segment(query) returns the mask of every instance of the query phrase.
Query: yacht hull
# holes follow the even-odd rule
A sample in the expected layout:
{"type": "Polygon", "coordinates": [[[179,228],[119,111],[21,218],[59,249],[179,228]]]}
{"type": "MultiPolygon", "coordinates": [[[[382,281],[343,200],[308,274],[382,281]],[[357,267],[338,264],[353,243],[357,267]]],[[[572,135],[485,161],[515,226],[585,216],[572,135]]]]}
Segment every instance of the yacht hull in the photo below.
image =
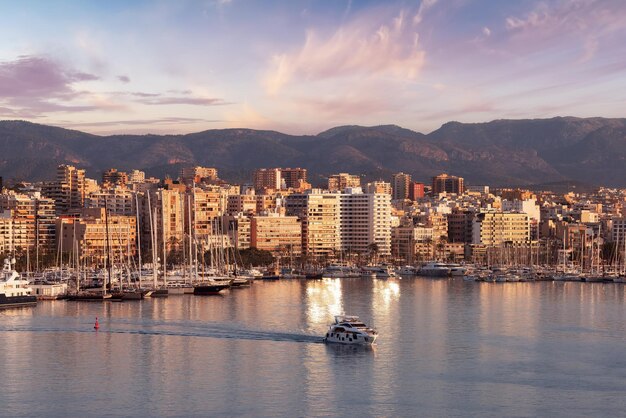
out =
{"type": "Polygon", "coordinates": [[[222,291],[230,287],[230,284],[209,284],[207,285],[198,285],[194,286],[194,295],[214,295],[218,294],[222,291]]]}
{"type": "Polygon", "coordinates": [[[8,297],[4,294],[0,294],[0,309],[5,309],[19,307],[34,306],[37,304],[37,300],[36,296],[14,296],[8,297]]]}

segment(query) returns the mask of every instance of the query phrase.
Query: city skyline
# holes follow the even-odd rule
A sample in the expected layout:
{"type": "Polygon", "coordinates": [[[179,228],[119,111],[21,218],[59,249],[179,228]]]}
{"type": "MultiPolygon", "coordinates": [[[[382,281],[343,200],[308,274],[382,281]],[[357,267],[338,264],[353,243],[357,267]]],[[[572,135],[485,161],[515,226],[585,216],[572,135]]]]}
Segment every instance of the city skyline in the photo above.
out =
{"type": "Polygon", "coordinates": [[[22,119],[100,134],[121,133],[188,133],[206,129],[241,127],[276,130],[296,134],[314,134],[331,127],[346,124],[396,124],[427,133],[449,120],[475,122],[503,118],[530,118],[562,115],[619,117],[626,99],[623,61],[626,8],[618,1],[532,1],[506,2],[425,0],[421,2],[247,2],[235,0],[210,1],[80,3],[73,1],[5,3],[5,15],[12,17],[0,30],[5,41],[0,49],[0,119],[22,119]]]}

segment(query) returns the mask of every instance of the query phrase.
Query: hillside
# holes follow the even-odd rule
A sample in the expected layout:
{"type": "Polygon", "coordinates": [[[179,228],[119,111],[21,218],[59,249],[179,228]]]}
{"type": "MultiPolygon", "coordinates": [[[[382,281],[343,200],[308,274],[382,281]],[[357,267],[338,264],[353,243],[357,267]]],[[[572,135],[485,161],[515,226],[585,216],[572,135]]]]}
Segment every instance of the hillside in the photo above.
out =
{"type": "Polygon", "coordinates": [[[137,168],[155,176],[177,175],[181,165],[217,166],[223,179],[234,181],[248,181],[253,168],[276,166],[308,168],[311,182],[323,184],[325,176],[339,172],[362,174],[366,179],[387,178],[393,173],[400,171],[412,174],[416,180],[428,181],[431,176],[444,172],[465,177],[468,184],[519,185],[568,181],[577,181],[589,184],[626,187],[626,119],[582,118],[560,117],[549,119],[523,120],[502,120],[473,124],[450,122],[427,135],[392,125],[370,127],[354,126],[336,127],[314,136],[292,136],[273,131],[242,129],[211,130],[185,135],[127,135],[97,136],[77,131],[19,121],[0,121],[0,175],[7,179],[24,180],[43,180],[52,178],[56,164],[69,163],[87,169],[88,175],[97,179],[103,170],[112,167],[122,170],[137,168]]]}

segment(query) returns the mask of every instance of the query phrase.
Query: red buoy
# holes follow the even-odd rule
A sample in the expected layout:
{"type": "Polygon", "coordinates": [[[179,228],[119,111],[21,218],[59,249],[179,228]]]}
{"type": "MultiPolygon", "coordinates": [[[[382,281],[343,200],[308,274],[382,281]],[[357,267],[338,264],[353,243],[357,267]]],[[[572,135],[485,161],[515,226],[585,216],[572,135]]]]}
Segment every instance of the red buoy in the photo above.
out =
{"type": "Polygon", "coordinates": [[[97,330],[99,329],[99,324],[97,316],[96,319],[94,326],[94,329],[97,330]]]}

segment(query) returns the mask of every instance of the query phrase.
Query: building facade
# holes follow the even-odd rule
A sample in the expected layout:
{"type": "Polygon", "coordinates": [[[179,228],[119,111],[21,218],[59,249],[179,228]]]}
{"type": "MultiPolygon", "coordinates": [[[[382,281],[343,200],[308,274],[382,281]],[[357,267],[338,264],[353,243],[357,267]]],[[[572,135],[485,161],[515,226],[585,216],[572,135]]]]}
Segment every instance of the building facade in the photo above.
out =
{"type": "Polygon", "coordinates": [[[299,220],[297,216],[280,216],[276,214],[271,214],[266,216],[255,216],[251,218],[250,227],[250,246],[261,250],[265,250],[276,254],[300,256],[302,248],[302,228],[299,220]]]}
{"type": "Polygon", "coordinates": [[[411,175],[407,174],[401,172],[393,175],[392,181],[393,199],[398,200],[409,199],[409,192],[411,181],[412,183],[411,175]]]}
{"type": "Polygon", "coordinates": [[[439,195],[440,193],[444,193],[463,194],[465,189],[464,186],[464,179],[461,177],[451,176],[447,174],[442,174],[433,178],[432,185],[432,195],[435,196],[439,195]]]}
{"type": "Polygon", "coordinates": [[[361,180],[359,176],[346,173],[340,173],[333,175],[329,176],[328,181],[328,190],[332,192],[336,192],[341,191],[347,188],[355,188],[361,186],[361,180]]]}
{"type": "Polygon", "coordinates": [[[529,215],[523,213],[495,212],[483,212],[477,214],[474,218],[472,226],[472,244],[490,247],[499,246],[506,244],[517,246],[526,246],[531,244],[529,215]]]}

